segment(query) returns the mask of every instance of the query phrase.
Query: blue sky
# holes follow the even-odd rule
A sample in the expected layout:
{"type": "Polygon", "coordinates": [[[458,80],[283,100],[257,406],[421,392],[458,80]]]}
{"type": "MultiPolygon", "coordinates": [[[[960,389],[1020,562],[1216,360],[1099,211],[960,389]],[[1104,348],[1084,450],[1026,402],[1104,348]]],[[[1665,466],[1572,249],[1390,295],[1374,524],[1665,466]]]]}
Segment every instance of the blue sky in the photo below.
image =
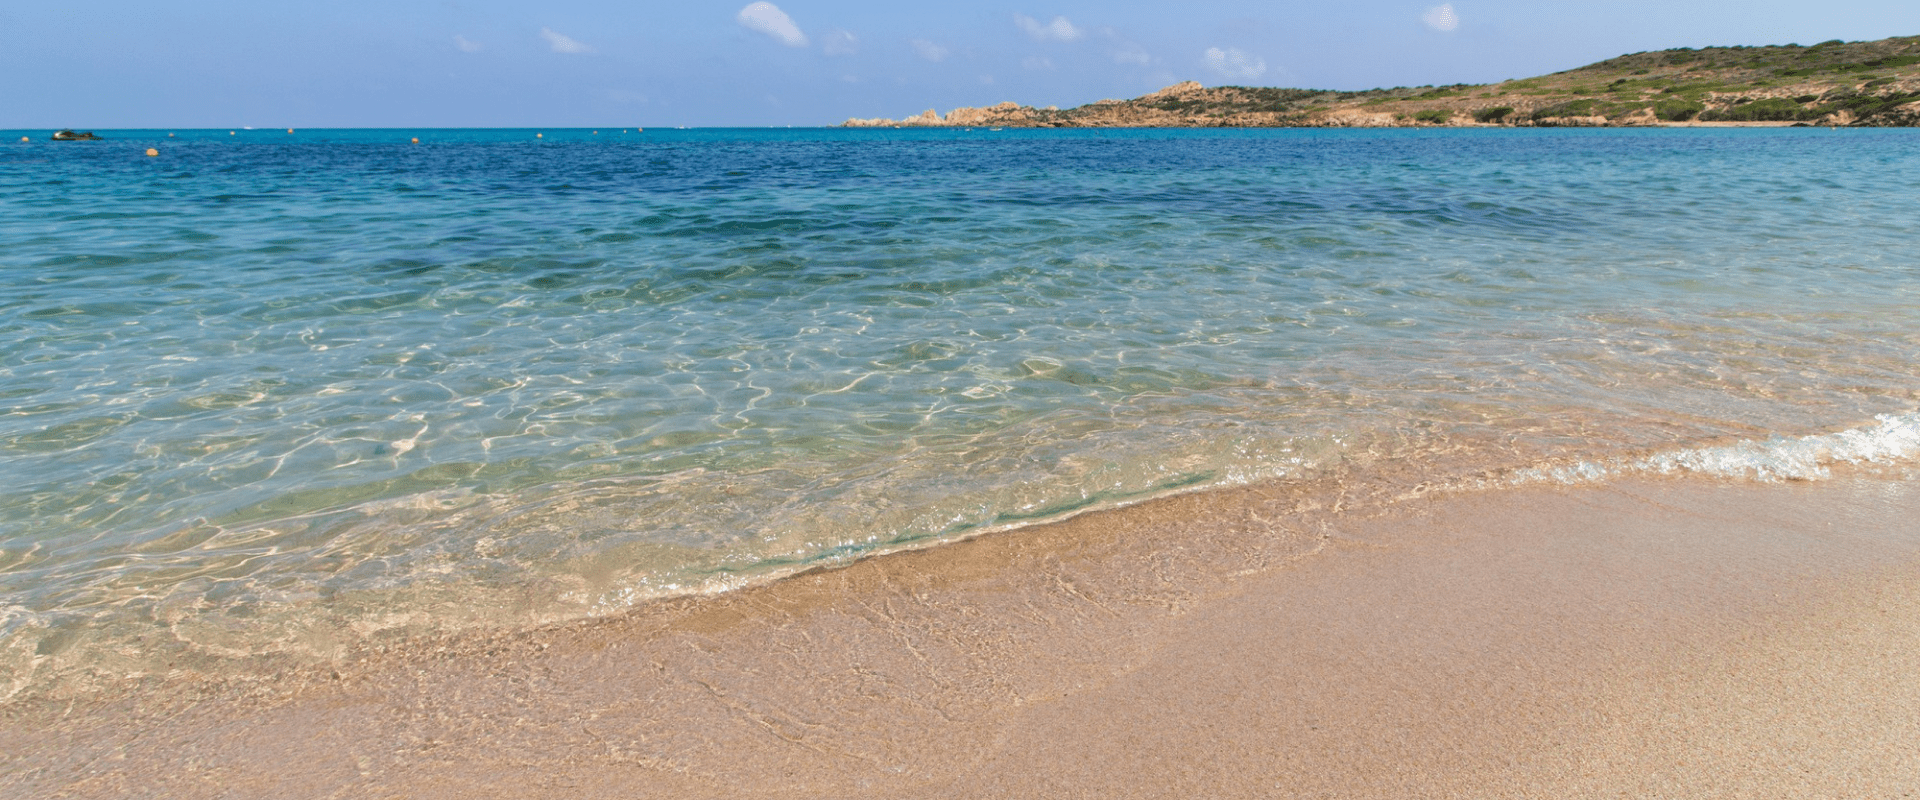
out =
{"type": "Polygon", "coordinates": [[[1201,0],[1167,3],[1036,0],[901,3],[864,0],[510,2],[506,0],[342,0],[301,4],[238,0],[17,2],[0,5],[0,127],[334,127],[831,125],[851,116],[905,116],[927,109],[1012,101],[1066,107],[1105,98],[1134,97],[1174,82],[1344,89],[1492,81],[1551,72],[1630,52],[1684,46],[1802,43],[1920,34],[1920,3],[1850,0],[1815,2],[1656,0],[1578,3],[1504,0],[1291,2],[1201,0]]]}

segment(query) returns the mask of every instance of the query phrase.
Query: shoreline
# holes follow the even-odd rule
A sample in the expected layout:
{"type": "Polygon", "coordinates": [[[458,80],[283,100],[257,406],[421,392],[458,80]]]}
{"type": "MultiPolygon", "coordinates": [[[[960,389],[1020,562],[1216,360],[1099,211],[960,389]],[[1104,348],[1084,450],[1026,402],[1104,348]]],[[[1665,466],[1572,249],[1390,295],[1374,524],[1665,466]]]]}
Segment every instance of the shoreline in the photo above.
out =
{"type": "Polygon", "coordinates": [[[0,727],[11,791],[77,796],[215,796],[225,793],[518,797],[565,791],[580,796],[1114,796],[1311,794],[1580,796],[1618,791],[1682,794],[1873,792],[1915,772],[1899,743],[1920,735],[1920,689],[1904,678],[1920,670],[1920,529],[1920,494],[1909,480],[1846,474],[1825,482],[1776,484],[1638,478],[1575,488],[1512,488],[1424,497],[1368,510],[1318,508],[1278,486],[1182,495],[944,546],[877,557],[719,596],[664,602],[620,618],[410,651],[171,703],[129,698],[70,708],[53,720],[12,709],[0,727]]]}
{"type": "Polygon", "coordinates": [[[1279,87],[1205,86],[1189,79],[1131,99],[1105,99],[1062,110],[1056,106],[1037,108],[1009,101],[982,107],[955,107],[943,116],[934,108],[900,119],[850,117],[845,127],[955,126],[1090,127],[1392,127],[1467,126],[1466,120],[1510,126],[1580,127],[1649,126],[1680,120],[1799,120],[1821,126],[1913,127],[1920,124],[1920,78],[1912,70],[1920,37],[1895,37],[1871,42],[1827,41],[1815,46],[1709,47],[1633,53],[1548,74],[1494,83],[1381,87],[1359,91],[1279,87]]]}

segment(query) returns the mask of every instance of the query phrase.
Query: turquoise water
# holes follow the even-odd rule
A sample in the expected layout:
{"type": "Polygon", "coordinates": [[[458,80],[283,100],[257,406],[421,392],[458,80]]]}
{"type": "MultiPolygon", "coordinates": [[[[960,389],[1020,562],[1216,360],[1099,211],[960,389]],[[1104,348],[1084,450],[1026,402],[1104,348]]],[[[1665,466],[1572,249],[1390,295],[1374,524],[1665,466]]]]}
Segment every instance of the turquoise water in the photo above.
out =
{"type": "Polygon", "coordinates": [[[103,143],[49,143],[45,131],[0,131],[0,695],[278,653],[327,658],[371,639],[609,614],[652,597],[726,589],[808,567],[1175,492],[1271,480],[1437,480],[1508,473],[1571,479],[1623,465],[1768,479],[1813,477],[1831,460],[1910,458],[1920,391],[1920,234],[1909,176],[1920,167],[1920,136],[1905,130],[923,131],[918,130],[102,131],[103,143]]]}

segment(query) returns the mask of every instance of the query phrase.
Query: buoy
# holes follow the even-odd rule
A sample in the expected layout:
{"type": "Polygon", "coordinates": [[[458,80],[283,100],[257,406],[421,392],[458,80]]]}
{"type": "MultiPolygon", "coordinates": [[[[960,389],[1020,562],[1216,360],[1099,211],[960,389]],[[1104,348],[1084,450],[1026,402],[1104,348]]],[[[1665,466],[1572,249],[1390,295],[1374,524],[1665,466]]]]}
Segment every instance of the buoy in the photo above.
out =
{"type": "Polygon", "coordinates": [[[536,138],[543,138],[543,133],[536,133],[536,138]]]}
{"type": "Polygon", "coordinates": [[[146,155],[150,157],[159,156],[159,151],[154,148],[148,148],[146,151],[146,155]]]}
{"type": "Polygon", "coordinates": [[[170,132],[168,135],[170,139],[171,138],[175,137],[176,134],[170,132]]]}
{"type": "Polygon", "coordinates": [[[418,137],[412,137],[411,142],[415,144],[419,143],[419,141],[418,137]]]}
{"type": "Polygon", "coordinates": [[[291,134],[294,133],[294,129],[290,128],[288,130],[287,128],[287,133],[291,134]]]}
{"type": "Polygon", "coordinates": [[[237,135],[235,131],[230,131],[230,136],[232,136],[237,135]]]}

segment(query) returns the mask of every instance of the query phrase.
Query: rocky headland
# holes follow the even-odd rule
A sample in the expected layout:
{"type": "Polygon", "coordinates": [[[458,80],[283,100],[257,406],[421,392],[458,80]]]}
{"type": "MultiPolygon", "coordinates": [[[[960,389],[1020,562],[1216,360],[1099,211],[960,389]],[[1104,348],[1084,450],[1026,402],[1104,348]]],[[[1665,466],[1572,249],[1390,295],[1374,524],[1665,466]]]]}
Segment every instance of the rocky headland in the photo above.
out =
{"type": "Polygon", "coordinates": [[[1353,91],[1227,86],[1209,88],[1188,80],[1131,100],[1102,100],[1071,109],[1039,108],[1008,102],[986,107],[961,107],[942,115],[933,110],[901,119],[848,119],[845,127],[1508,127],[1519,126],[1566,127],[1686,125],[1794,125],[1902,127],[1920,126],[1920,35],[1865,42],[1828,41],[1816,45],[1686,48],[1636,53],[1549,75],[1492,84],[1406,87],[1353,91]]]}

